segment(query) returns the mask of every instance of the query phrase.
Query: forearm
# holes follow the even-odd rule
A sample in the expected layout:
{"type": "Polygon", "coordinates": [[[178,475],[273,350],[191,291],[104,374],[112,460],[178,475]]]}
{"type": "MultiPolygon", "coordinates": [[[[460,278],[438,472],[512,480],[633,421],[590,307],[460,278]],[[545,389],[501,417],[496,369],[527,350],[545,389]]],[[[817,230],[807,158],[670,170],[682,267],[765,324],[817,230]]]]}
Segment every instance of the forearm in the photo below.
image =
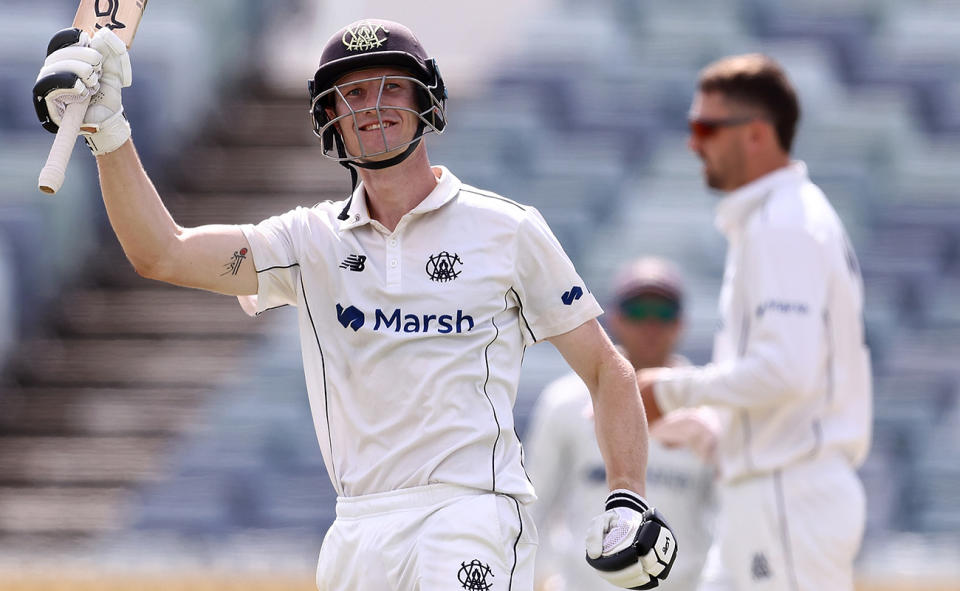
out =
{"type": "Polygon", "coordinates": [[[666,412],[681,407],[689,407],[706,405],[739,409],[780,404],[787,399],[801,394],[805,387],[798,382],[788,378],[787,370],[762,357],[749,357],[726,363],[690,368],[666,369],[657,374],[656,395],[657,400],[666,412]]]}
{"type": "Polygon", "coordinates": [[[621,488],[630,490],[645,496],[645,478],[648,450],[648,428],[642,402],[633,370],[627,362],[618,355],[611,358],[599,375],[598,384],[593,398],[594,406],[596,435],[606,467],[608,487],[612,490],[621,488]]]}
{"type": "Polygon", "coordinates": [[[164,254],[169,252],[171,245],[180,231],[142,166],[131,141],[127,141],[117,150],[97,157],[97,161],[104,204],[112,227],[127,257],[141,275],[150,276],[155,274],[164,254]]]}

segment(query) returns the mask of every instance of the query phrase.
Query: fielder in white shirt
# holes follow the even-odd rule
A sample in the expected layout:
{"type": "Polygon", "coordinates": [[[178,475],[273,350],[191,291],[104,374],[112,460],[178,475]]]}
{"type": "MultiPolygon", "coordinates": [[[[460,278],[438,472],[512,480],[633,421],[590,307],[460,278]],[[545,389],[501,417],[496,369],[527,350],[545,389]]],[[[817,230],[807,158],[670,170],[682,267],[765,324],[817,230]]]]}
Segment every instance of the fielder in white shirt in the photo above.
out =
{"type": "Polygon", "coordinates": [[[591,391],[610,493],[586,540],[586,557],[603,576],[627,588],[652,588],[668,574],[678,551],[663,517],[645,501],[646,423],[634,373],[595,320],[601,310],[537,210],[461,183],[448,169],[430,165],[422,135],[444,129],[446,92],[438,68],[409,29],[395,22],[371,19],[350,24],[330,37],[309,87],[315,129],[327,155],[349,168],[356,188],[347,200],[297,209],[256,225],[185,228],[175,224],[138,160],[121,104],[121,90],[133,80],[126,46],[106,27],[91,38],[75,29],[61,31],[52,40],[33,94],[45,128],[56,131],[66,104],[92,94],[84,123],[86,139],[97,159],[104,202],[114,230],[138,273],[161,281],[238,296],[257,312],[283,305],[297,306],[307,386],[318,438],[330,478],[338,492],[337,517],[323,544],[317,570],[318,588],[335,591],[532,589],[537,534],[526,507],[535,495],[522,466],[522,449],[514,430],[512,412],[524,347],[547,339],[555,345],[591,391]]]}
{"type": "Polygon", "coordinates": [[[650,370],[637,374],[650,413],[705,404],[726,410],[718,454],[721,475],[718,554],[729,579],[713,581],[709,589],[808,591],[853,589],[853,562],[861,542],[865,520],[864,491],[855,471],[869,451],[872,403],[869,353],[864,341],[862,281],[855,256],[840,219],[820,189],[810,181],[804,163],[790,160],[790,149],[799,112],[796,94],[780,66],[765,56],[755,54],[726,58],[708,66],[701,74],[690,115],[690,148],[702,159],[707,185],[725,193],[717,207],[716,224],[729,242],[720,301],[721,325],[715,338],[713,362],[706,367],[650,370]]]}
{"type": "MultiPolygon", "coordinates": [[[[596,441],[593,409],[588,388],[577,375],[570,373],[550,383],[538,397],[524,441],[527,454],[525,464],[539,494],[532,511],[541,532],[536,571],[537,591],[589,591],[615,588],[599,580],[586,563],[570,559],[577,554],[581,532],[586,529],[598,499],[606,495],[605,470],[596,441]]],[[[716,473],[713,462],[719,425],[715,413],[706,408],[677,410],[650,425],[650,442],[647,469],[647,492],[671,518],[671,526],[683,548],[668,578],[659,588],[669,591],[696,591],[712,536],[715,510],[714,483],[716,473]]],[[[635,369],[666,366],[677,367],[689,365],[687,360],[673,353],[682,332],[684,292],[681,276],[674,266],[661,258],[647,257],[630,262],[618,271],[613,283],[611,308],[607,313],[609,332],[635,369]]]]}

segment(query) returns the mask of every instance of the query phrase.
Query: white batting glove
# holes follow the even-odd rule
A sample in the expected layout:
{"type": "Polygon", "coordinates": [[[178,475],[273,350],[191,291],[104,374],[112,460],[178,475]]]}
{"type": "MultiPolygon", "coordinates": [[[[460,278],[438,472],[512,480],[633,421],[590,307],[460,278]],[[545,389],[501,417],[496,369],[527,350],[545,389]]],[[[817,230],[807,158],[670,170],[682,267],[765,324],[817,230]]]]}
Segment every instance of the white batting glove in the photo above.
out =
{"type": "Polygon", "coordinates": [[[81,101],[90,95],[90,102],[84,117],[81,132],[93,153],[98,155],[114,151],[129,139],[132,132],[123,112],[120,89],[132,84],[132,70],[125,44],[108,28],[102,28],[91,38],[84,32],[77,29],[66,29],[57,33],[48,45],[48,54],[33,90],[36,110],[43,127],[49,131],[56,133],[67,104],[81,101]]]}
{"type": "Polygon", "coordinates": [[[644,498],[626,489],[616,489],[606,499],[605,512],[594,519],[589,527],[586,542],[586,560],[604,579],[616,586],[632,589],[652,589],[668,576],[677,555],[677,545],[675,537],[662,515],[655,509],[650,507],[644,498]]]}

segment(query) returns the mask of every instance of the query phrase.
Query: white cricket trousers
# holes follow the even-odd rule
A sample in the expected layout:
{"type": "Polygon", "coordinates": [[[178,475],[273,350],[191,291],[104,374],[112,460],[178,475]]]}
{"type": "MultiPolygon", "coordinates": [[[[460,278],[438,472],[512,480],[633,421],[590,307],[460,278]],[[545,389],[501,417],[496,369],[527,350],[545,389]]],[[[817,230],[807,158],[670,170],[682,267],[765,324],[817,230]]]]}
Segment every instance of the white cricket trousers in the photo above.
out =
{"type": "Polygon", "coordinates": [[[860,480],[847,460],[837,454],[802,462],[764,475],[751,477],[720,487],[719,537],[706,566],[700,591],[854,591],[853,562],[860,548],[865,524],[865,494],[860,480]]]}
{"type": "Polygon", "coordinates": [[[532,591],[537,533],[526,507],[510,496],[450,485],[437,484],[357,497],[339,497],[336,506],[336,519],[324,538],[318,562],[317,584],[319,591],[532,591]]]}

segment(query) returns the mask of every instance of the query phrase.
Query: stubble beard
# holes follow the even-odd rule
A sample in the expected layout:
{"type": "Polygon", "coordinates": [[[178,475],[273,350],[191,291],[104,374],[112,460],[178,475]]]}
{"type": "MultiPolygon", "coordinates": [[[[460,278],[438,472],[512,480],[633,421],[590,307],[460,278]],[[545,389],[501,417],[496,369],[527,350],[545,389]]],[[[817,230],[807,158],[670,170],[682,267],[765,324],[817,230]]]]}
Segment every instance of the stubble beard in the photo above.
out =
{"type": "Polygon", "coordinates": [[[712,171],[707,167],[704,172],[704,178],[708,187],[715,190],[724,190],[724,180],[718,172],[712,171]]]}

